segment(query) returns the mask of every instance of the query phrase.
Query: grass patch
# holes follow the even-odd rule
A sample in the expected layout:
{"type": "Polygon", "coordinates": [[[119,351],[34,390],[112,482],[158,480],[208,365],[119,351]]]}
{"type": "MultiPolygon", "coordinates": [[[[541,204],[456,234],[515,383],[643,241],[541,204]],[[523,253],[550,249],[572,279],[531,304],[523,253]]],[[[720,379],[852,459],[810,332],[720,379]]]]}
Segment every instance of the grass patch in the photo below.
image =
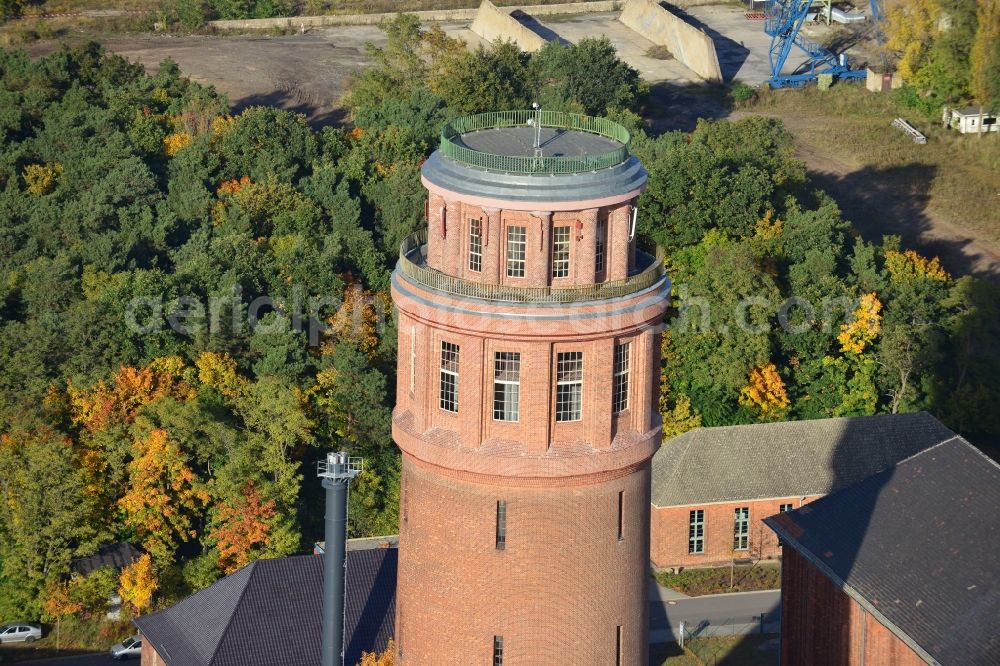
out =
{"type": "Polygon", "coordinates": [[[682,649],[675,643],[668,643],[654,645],[650,647],[650,662],[651,666],[701,666],[698,660],[689,653],[682,649]]]}
{"type": "Polygon", "coordinates": [[[778,589],[780,585],[780,567],[774,564],[759,563],[751,566],[745,565],[735,567],[733,574],[733,586],[730,588],[730,567],[704,568],[693,568],[685,569],[678,573],[670,573],[666,571],[656,572],[655,577],[661,585],[690,596],[697,596],[730,592],[737,592],[778,589]]]}
{"type": "Polygon", "coordinates": [[[666,46],[658,44],[654,44],[647,49],[646,54],[649,57],[661,60],[670,60],[674,58],[673,54],[669,50],[666,46]]]}
{"type": "MultiPolygon", "coordinates": [[[[712,666],[778,666],[778,653],[774,644],[775,639],[767,636],[728,636],[726,637],[696,638],[687,642],[686,647],[697,659],[696,663],[712,666]]],[[[674,662],[679,666],[684,662],[674,662]]],[[[670,661],[663,663],[673,665],[670,661]]]]}
{"type": "Polygon", "coordinates": [[[993,243],[1000,242],[1000,134],[995,133],[984,136],[966,135],[942,127],[939,119],[926,117],[918,110],[902,105],[900,94],[872,93],[859,85],[843,84],[823,92],[811,86],[797,90],[759,90],[750,110],[780,117],[799,141],[818,151],[877,174],[881,187],[906,193],[916,185],[927,201],[927,210],[969,235],[993,243]],[[929,138],[926,145],[918,145],[889,124],[896,117],[904,117],[929,138]],[[974,214],[970,214],[970,202],[981,202],[974,214]]]}

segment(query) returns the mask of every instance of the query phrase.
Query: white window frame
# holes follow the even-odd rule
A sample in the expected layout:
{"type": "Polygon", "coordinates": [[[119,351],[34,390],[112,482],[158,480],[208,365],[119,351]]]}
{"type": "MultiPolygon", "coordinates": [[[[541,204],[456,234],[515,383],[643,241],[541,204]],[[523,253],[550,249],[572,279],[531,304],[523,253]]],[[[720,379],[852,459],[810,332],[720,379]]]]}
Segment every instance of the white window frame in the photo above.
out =
{"type": "Polygon", "coordinates": [[[582,420],[583,402],[583,351],[578,351],[557,352],[556,385],[556,401],[555,418],[556,422],[573,422],[582,420]]]}
{"type": "Polygon", "coordinates": [[[557,226],[553,228],[552,245],[552,266],[551,271],[553,279],[570,277],[570,249],[571,229],[569,225],[557,226]]]}
{"type": "Polygon", "coordinates": [[[630,341],[616,343],[614,347],[612,405],[614,415],[629,410],[630,359],[631,349],[630,341]]]}
{"type": "Polygon", "coordinates": [[[749,525],[750,521],[749,512],[749,507],[737,507],[734,511],[734,536],[733,547],[734,551],[744,551],[749,550],[749,525]]]}
{"type": "Polygon", "coordinates": [[[482,271],[482,221],[477,218],[471,218],[469,229],[469,270],[477,273],[482,271]]]}
{"type": "Polygon", "coordinates": [[[520,352],[498,351],[494,353],[493,419],[497,421],[514,422],[519,422],[520,370],[520,352]]]}
{"type": "Polygon", "coordinates": [[[441,346],[439,392],[439,407],[444,411],[457,414],[459,405],[458,400],[460,348],[458,344],[442,341],[441,346]]]}
{"type": "Polygon", "coordinates": [[[522,226],[513,225],[507,227],[506,268],[506,277],[521,278],[525,277],[526,261],[527,233],[527,226],[522,226]]]}
{"type": "Polygon", "coordinates": [[[689,539],[688,554],[704,554],[705,525],[705,517],[703,509],[689,510],[689,539]]]}

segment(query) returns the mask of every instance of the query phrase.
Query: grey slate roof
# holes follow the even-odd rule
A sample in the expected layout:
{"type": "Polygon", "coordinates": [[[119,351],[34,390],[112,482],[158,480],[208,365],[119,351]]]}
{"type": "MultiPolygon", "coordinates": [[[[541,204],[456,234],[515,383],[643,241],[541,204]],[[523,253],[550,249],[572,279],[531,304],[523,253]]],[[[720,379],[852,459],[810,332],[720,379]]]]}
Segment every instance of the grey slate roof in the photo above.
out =
{"type": "Polygon", "coordinates": [[[71,564],[73,570],[84,575],[105,567],[112,567],[116,569],[121,569],[133,563],[140,556],[140,552],[132,544],[125,542],[101,545],[94,555],[74,559],[71,564]]]}
{"type": "Polygon", "coordinates": [[[826,494],[857,482],[955,434],[928,413],[920,413],[851,417],[696,429],[665,442],[652,461],[652,503],[659,507],[692,505],[704,503],[826,494]]]}
{"type": "Polygon", "coordinates": [[[1000,466],[957,435],[857,484],[795,510],[764,519],[776,533],[930,663],[969,666],[1000,663],[1000,466]]]}
{"type": "MultiPolygon", "coordinates": [[[[255,562],[163,611],[138,618],[134,622],[145,638],[171,666],[315,666],[320,661],[323,576],[323,558],[316,556],[297,556],[255,562]]],[[[397,549],[354,550],[347,554],[345,652],[345,664],[356,664],[363,651],[382,650],[394,633],[397,549]]]]}

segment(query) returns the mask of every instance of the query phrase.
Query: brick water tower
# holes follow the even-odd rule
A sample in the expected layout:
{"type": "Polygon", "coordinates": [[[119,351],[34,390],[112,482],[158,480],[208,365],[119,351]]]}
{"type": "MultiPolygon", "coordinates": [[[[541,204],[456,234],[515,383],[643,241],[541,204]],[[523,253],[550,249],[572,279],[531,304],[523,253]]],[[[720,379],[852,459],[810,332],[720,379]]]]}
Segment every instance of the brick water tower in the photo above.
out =
{"type": "Polygon", "coordinates": [[[661,424],[656,398],[659,381],[659,331],[670,288],[660,259],[636,248],[636,200],[646,184],[646,172],[630,150],[627,130],[605,119],[536,110],[481,114],[456,120],[443,127],[440,148],[423,164],[422,179],[428,191],[427,229],[404,242],[391,288],[399,316],[397,404],[393,416],[393,435],[403,454],[396,628],[399,663],[408,666],[646,665],[648,658],[650,460],[660,444],[661,424]]]}

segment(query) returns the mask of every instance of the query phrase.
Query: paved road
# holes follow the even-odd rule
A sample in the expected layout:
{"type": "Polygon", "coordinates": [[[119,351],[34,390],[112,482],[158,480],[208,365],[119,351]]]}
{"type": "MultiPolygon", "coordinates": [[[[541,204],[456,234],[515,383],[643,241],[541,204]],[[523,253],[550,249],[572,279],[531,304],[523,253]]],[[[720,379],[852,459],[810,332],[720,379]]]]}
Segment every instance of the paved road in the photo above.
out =
{"type": "Polygon", "coordinates": [[[16,663],[23,663],[27,666],[105,666],[123,664],[138,664],[139,660],[126,661],[122,662],[113,660],[108,653],[98,653],[100,654],[85,655],[19,662],[16,663]]]}
{"type": "Polygon", "coordinates": [[[726,594],[687,598],[663,599],[654,593],[651,597],[650,620],[651,624],[650,643],[676,642],[679,623],[683,620],[688,634],[703,635],[727,635],[752,633],[761,631],[761,615],[764,615],[764,628],[766,633],[777,633],[780,610],[780,590],[726,594]]]}

